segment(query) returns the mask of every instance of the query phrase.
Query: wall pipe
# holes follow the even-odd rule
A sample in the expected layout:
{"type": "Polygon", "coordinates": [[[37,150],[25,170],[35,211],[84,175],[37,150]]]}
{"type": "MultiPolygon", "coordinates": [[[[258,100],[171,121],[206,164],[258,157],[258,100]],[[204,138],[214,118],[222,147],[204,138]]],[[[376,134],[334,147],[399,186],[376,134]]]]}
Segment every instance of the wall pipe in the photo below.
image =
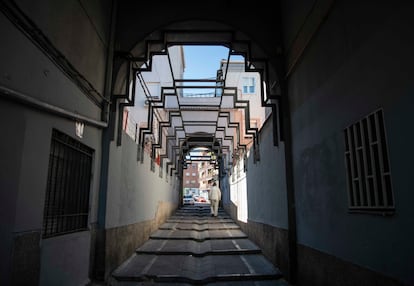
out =
{"type": "Polygon", "coordinates": [[[14,90],[0,85],[0,96],[7,99],[22,103],[25,105],[53,114],[69,119],[85,123],[85,124],[93,126],[100,128],[105,128],[109,125],[106,122],[100,121],[65,109],[48,103],[43,101],[24,94],[20,92],[14,90]]]}

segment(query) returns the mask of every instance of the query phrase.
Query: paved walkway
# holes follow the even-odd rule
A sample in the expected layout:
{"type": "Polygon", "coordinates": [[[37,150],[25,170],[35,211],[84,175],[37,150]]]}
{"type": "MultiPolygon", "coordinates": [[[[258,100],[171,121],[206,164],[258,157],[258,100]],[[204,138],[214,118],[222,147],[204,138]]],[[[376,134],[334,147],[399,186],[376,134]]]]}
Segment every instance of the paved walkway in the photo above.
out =
{"type": "Polygon", "coordinates": [[[110,285],[124,286],[141,285],[241,285],[272,285],[289,286],[282,276],[282,273],[263,256],[260,249],[252,242],[248,238],[225,212],[220,209],[218,217],[211,217],[209,204],[182,207],[171,217],[126,261],[113,272],[110,285]]]}

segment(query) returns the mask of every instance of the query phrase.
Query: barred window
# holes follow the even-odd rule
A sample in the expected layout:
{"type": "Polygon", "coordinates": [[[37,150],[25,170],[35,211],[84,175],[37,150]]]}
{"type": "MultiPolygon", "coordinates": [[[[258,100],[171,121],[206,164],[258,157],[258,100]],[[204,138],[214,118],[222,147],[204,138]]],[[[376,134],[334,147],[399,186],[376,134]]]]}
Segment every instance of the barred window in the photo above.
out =
{"type": "Polygon", "coordinates": [[[367,116],[360,121],[348,127],[344,130],[345,142],[345,158],[347,175],[349,206],[350,211],[359,211],[375,213],[393,213],[395,209],[391,178],[390,166],[388,156],[383,110],[380,109],[367,116]]]}
{"type": "Polygon", "coordinates": [[[89,199],[93,150],[80,142],[57,130],[53,130],[51,144],[49,161],[48,176],[44,210],[43,229],[43,238],[51,237],[68,233],[86,230],[88,225],[89,199]]]}

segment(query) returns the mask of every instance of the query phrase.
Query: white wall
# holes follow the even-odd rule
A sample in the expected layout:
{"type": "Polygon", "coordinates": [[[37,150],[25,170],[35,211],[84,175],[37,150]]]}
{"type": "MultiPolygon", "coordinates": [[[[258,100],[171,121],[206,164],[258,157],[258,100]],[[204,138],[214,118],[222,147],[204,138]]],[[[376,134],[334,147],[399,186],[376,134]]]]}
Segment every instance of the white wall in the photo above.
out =
{"type": "Polygon", "coordinates": [[[237,219],[247,224],[248,216],[248,212],[247,189],[247,181],[246,174],[243,170],[243,159],[240,163],[241,166],[239,178],[237,175],[237,171],[234,171],[232,176],[229,181],[230,189],[230,199],[237,208],[237,219]]]}
{"type": "Polygon", "coordinates": [[[107,205],[106,228],[111,228],[150,220],[154,219],[160,202],[167,202],[173,204],[178,204],[178,182],[174,177],[168,177],[167,183],[164,170],[163,178],[160,178],[157,164],[155,173],[150,171],[150,157],[145,153],[144,164],[137,160],[137,144],[123,133],[122,146],[120,147],[111,146],[111,154],[109,162],[108,191],[107,205]]]}

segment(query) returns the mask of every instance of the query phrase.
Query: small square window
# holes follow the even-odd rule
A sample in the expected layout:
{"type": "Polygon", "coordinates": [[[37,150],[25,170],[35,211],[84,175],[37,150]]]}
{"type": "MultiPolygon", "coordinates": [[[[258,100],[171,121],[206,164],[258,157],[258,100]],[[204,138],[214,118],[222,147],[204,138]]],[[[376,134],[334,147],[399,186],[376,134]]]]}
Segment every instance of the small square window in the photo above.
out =
{"type": "Polygon", "coordinates": [[[255,93],[255,78],[253,77],[243,77],[242,80],[243,85],[242,90],[243,90],[243,94],[250,94],[255,93]]]}

